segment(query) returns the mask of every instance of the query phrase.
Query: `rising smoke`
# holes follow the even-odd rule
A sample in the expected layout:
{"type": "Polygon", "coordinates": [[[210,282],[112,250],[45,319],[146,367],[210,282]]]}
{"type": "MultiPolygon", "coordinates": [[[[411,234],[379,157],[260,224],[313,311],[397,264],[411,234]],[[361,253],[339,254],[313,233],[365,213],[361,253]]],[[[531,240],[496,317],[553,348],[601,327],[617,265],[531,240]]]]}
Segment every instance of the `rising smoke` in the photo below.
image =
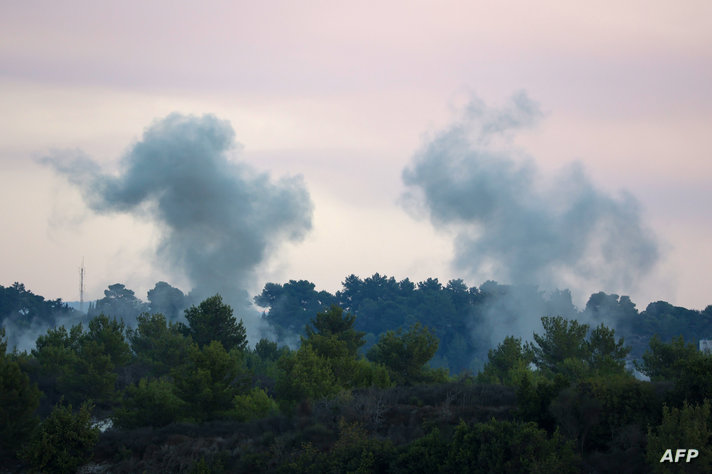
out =
{"type": "Polygon", "coordinates": [[[471,102],[460,120],[439,133],[417,153],[409,167],[404,170],[403,179],[408,188],[405,201],[423,207],[435,226],[455,232],[455,268],[481,280],[489,278],[517,284],[537,285],[545,288],[568,287],[579,289],[607,287],[630,290],[637,278],[652,268],[659,256],[656,241],[642,224],[639,206],[633,197],[626,193],[615,197],[602,192],[589,180],[580,164],[572,164],[557,177],[548,180],[539,173],[535,162],[514,147],[512,138],[517,131],[533,125],[542,115],[537,105],[522,92],[514,96],[508,105],[500,109],[489,108],[478,101],[471,102]]]}
{"type": "MultiPolygon", "coordinates": [[[[219,292],[225,300],[235,307],[237,316],[242,318],[250,305],[247,290],[253,282],[257,268],[277,245],[286,240],[299,241],[311,227],[312,202],[301,177],[289,177],[273,182],[267,174],[257,172],[246,164],[233,160],[232,153],[237,148],[234,131],[229,123],[212,115],[188,116],[175,113],[155,122],[145,130],[142,139],[132,146],[121,161],[122,168],[118,177],[104,173],[96,162],[81,153],[56,154],[43,160],[80,189],[84,200],[93,211],[102,214],[122,212],[150,219],[161,230],[161,240],[157,252],[158,259],[186,275],[193,286],[192,299],[197,300],[219,292]]],[[[246,320],[248,335],[255,336],[255,323],[246,320]]]]}
{"type": "Polygon", "coordinates": [[[537,287],[550,291],[556,288],[569,288],[582,295],[601,288],[629,291],[634,288],[636,280],[654,266],[658,258],[658,247],[655,239],[641,221],[640,209],[635,199],[627,193],[612,197],[598,189],[587,176],[579,163],[571,164],[556,177],[542,176],[534,160],[515,147],[513,140],[517,131],[533,126],[542,116],[539,106],[520,92],[503,108],[490,108],[475,99],[465,109],[461,119],[438,133],[422,147],[402,174],[407,190],[403,200],[411,210],[427,214],[435,227],[455,234],[453,267],[476,280],[492,279],[512,284],[506,297],[493,297],[483,324],[472,331],[488,334],[490,345],[495,345],[508,335],[530,338],[533,331],[540,331],[540,316],[559,314],[571,317],[570,295],[559,304],[552,304],[563,293],[554,291],[549,298],[534,297],[537,287]]]}

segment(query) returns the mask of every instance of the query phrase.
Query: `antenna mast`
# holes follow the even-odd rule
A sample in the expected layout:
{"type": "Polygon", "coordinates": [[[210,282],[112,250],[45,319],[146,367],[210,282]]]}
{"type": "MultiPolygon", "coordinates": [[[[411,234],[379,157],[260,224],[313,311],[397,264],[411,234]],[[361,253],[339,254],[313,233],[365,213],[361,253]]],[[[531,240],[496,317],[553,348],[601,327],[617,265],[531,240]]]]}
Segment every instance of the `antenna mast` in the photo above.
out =
{"type": "Polygon", "coordinates": [[[80,278],[80,312],[83,312],[84,296],[84,282],[85,270],[84,263],[84,259],[83,257],[81,266],[79,270],[80,278]]]}

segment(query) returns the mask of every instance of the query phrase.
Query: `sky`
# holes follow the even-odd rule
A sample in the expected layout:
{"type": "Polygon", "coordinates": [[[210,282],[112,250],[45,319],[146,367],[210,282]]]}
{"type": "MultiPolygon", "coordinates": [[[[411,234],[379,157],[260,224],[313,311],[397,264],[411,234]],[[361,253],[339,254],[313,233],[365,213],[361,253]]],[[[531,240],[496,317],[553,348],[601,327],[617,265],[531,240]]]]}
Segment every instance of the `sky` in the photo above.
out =
{"type": "Polygon", "coordinates": [[[414,280],[463,278],[471,287],[487,281],[535,283],[543,289],[570,286],[580,308],[595,290],[630,295],[640,309],[658,299],[699,310],[712,303],[712,208],[712,133],[712,4],[706,1],[554,2],[481,1],[301,2],[176,2],[29,1],[0,3],[0,260],[0,285],[18,281],[44,297],[78,301],[80,262],[86,265],[86,300],[100,298],[108,285],[122,281],[142,299],[159,279],[188,291],[207,281],[198,276],[224,265],[246,265],[245,271],[222,273],[250,298],[267,283],[306,278],[327,291],[337,291],[346,276],[381,274],[414,280]],[[207,169],[212,177],[226,175],[224,200],[211,201],[206,209],[222,209],[216,219],[235,219],[224,235],[213,236],[218,220],[184,229],[185,220],[164,198],[207,169]],[[193,146],[194,130],[210,133],[215,142],[202,142],[206,165],[179,177],[142,152],[161,140],[193,146]],[[496,193],[495,220],[468,205],[498,178],[503,180],[496,193]],[[213,249],[252,255],[252,259],[222,260],[209,253],[213,249]],[[144,169],[140,199],[128,195],[144,169]],[[254,247],[246,247],[239,231],[247,225],[254,247]],[[575,235],[591,243],[576,254],[575,235]],[[195,248],[211,256],[193,265],[195,248]],[[275,220],[252,218],[265,208],[275,220]],[[231,206],[240,195],[251,207],[231,206]],[[436,184],[436,169],[450,172],[436,184]],[[294,206],[280,215],[281,201],[294,206]],[[578,203],[591,214],[576,214],[578,203]],[[533,252],[545,256],[531,264],[533,252]]]}

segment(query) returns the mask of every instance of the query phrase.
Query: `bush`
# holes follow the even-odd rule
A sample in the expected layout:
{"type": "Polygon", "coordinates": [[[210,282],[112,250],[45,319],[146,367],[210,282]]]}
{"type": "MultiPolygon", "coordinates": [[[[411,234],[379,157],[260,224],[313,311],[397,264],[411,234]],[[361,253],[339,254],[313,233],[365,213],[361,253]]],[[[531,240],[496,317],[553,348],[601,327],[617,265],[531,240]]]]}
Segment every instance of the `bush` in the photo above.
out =
{"type": "Polygon", "coordinates": [[[519,423],[492,420],[487,423],[478,423],[468,427],[463,421],[456,429],[451,443],[448,448],[448,456],[442,471],[447,472],[529,472],[552,473],[578,472],[579,461],[570,444],[564,441],[556,431],[550,439],[545,431],[539,428],[533,423],[519,423]]]}
{"type": "Polygon", "coordinates": [[[447,380],[447,371],[439,371],[426,367],[427,362],[433,357],[438,348],[439,341],[432,331],[417,322],[405,332],[402,328],[396,331],[388,331],[381,336],[378,341],[367,353],[368,359],[376,363],[384,365],[390,372],[391,379],[400,384],[432,383],[447,380]]]}
{"type": "Polygon", "coordinates": [[[305,443],[301,450],[293,461],[280,466],[277,472],[328,473],[368,473],[389,472],[389,464],[394,455],[395,451],[390,441],[381,441],[369,438],[364,430],[357,424],[348,424],[342,419],[339,423],[339,437],[329,451],[321,452],[310,443],[305,443]]]}
{"type": "Polygon", "coordinates": [[[113,418],[115,425],[122,428],[135,428],[145,426],[162,427],[180,419],[185,403],[175,395],[173,384],[164,379],[149,380],[144,378],[136,385],[130,386],[126,389],[121,407],[116,409],[113,418]]]}
{"type": "Polygon", "coordinates": [[[689,405],[685,401],[681,409],[675,408],[663,407],[663,417],[661,425],[648,431],[648,443],[646,457],[654,472],[672,472],[676,468],[668,463],[659,463],[666,449],[687,448],[699,449],[699,457],[695,459],[689,464],[682,463],[677,469],[686,472],[709,472],[712,468],[712,447],[709,443],[712,439],[712,431],[710,415],[711,411],[709,399],[705,399],[702,405],[689,405]]]}
{"type": "Polygon", "coordinates": [[[234,410],[231,416],[239,421],[247,421],[252,419],[256,419],[264,417],[276,411],[279,407],[276,403],[263,389],[255,387],[249,393],[242,395],[236,395],[234,398],[234,410]]]}
{"type": "Polygon", "coordinates": [[[64,406],[61,401],[54,408],[51,413],[42,423],[30,442],[21,453],[21,457],[32,467],[38,471],[64,473],[76,472],[79,467],[89,461],[99,437],[99,429],[91,424],[91,411],[94,406],[84,403],[77,413],[73,413],[71,404],[64,406]]]}

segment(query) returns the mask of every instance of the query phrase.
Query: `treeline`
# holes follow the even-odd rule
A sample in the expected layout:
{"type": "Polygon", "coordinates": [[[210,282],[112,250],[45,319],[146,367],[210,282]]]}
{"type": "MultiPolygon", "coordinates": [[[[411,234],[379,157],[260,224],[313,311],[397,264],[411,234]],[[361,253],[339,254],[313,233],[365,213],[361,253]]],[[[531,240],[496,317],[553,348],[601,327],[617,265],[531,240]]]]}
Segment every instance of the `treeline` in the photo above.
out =
{"type": "Polygon", "coordinates": [[[3,464],[16,471],[71,472],[91,462],[95,471],[258,472],[512,472],[649,471],[667,467],[659,462],[666,448],[678,446],[700,449],[693,468],[706,473],[712,466],[710,399],[712,395],[712,358],[679,338],[667,344],[654,337],[636,367],[652,381],[639,381],[624,367],[630,348],[606,325],[591,326],[558,315],[541,318],[543,331],[532,334],[532,342],[509,336],[489,352],[481,373],[452,378],[445,369],[434,369],[428,364],[440,345],[434,331],[417,322],[405,328],[385,331],[365,352],[365,333],[357,329],[358,318],[335,305],[313,315],[296,350],[262,338],[251,349],[243,325],[217,294],[185,310],[185,322],[171,322],[161,314],[142,313],[133,329],[106,315],[95,316],[86,324],[55,328],[38,338],[31,352],[8,352],[3,330],[0,345],[0,433],[3,464]],[[101,434],[97,421],[110,419],[112,427],[101,434]]]}
{"type": "Polygon", "coordinates": [[[27,329],[33,324],[44,323],[53,325],[59,320],[64,318],[74,311],[60,299],[49,300],[26,289],[23,283],[16,282],[12,285],[7,287],[0,285],[0,326],[12,324],[19,330],[27,329]]]}
{"type": "Polygon", "coordinates": [[[88,304],[87,312],[83,313],[71,307],[60,299],[48,300],[25,288],[24,284],[17,282],[7,287],[0,285],[0,327],[6,327],[9,347],[32,348],[37,337],[51,328],[59,326],[69,327],[81,322],[86,325],[91,318],[103,314],[121,320],[128,326],[135,326],[139,315],[145,312],[164,314],[170,321],[183,320],[184,309],[192,304],[193,299],[178,289],[164,282],[158,282],[148,293],[148,302],[141,301],[132,290],[119,283],[111,285],[104,292],[104,297],[88,304]]]}
{"type": "Polygon", "coordinates": [[[651,381],[637,380],[626,366],[633,349],[619,332],[635,333],[641,322],[668,321],[690,317],[700,336],[710,311],[682,311],[661,302],[647,306],[660,311],[638,313],[628,298],[600,293],[592,295],[584,311],[576,312],[566,291],[548,295],[489,282],[478,288],[468,288],[457,279],[443,286],[435,278],[413,285],[377,275],[363,280],[350,276],[336,295],[316,291],[309,281],[267,285],[255,302],[267,309],[264,316],[282,335],[301,334],[299,346],[292,348],[266,338],[249,345],[244,325],[218,294],[169,317],[155,310],[160,302],[170,309],[190,298],[166,285],[145,304],[122,285],[113,285],[91,309],[137,307],[145,311],[127,322],[101,313],[73,325],[52,327],[38,337],[30,351],[19,352],[9,347],[4,328],[0,333],[0,456],[8,471],[72,472],[89,463],[95,472],[539,472],[648,472],[670,467],[659,462],[666,448],[697,448],[701,454],[686,469],[706,473],[712,468],[712,423],[709,401],[712,397],[712,358],[682,337],[651,337],[634,366],[651,381]],[[572,308],[581,320],[568,316],[542,316],[540,328],[526,338],[509,336],[484,352],[480,371],[453,372],[432,362],[452,355],[452,347],[443,354],[441,334],[452,339],[458,330],[472,335],[478,307],[481,321],[523,305],[502,303],[534,294],[551,307],[572,308]],[[597,321],[617,311],[639,318],[627,325],[617,318],[619,331],[597,321]],[[470,308],[456,321],[441,317],[449,308],[470,308]],[[377,318],[379,304],[392,310],[377,318]],[[398,316],[395,305],[410,312],[398,316]]]}
{"type": "MultiPolygon", "coordinates": [[[[663,301],[650,303],[641,313],[628,296],[600,292],[592,294],[583,310],[576,307],[568,290],[558,290],[548,293],[531,286],[504,285],[489,280],[479,287],[469,287],[459,278],[443,284],[433,277],[415,284],[406,278],[400,281],[377,273],[364,279],[351,275],[344,280],[341,290],[334,294],[317,290],[312,282],[291,280],[284,284],[268,283],[254,300],[257,305],[265,309],[265,317],[280,335],[301,331],[314,313],[335,304],[356,315],[356,328],[365,332],[367,341],[373,344],[379,335],[390,329],[409,326],[417,322],[434,329],[440,343],[432,365],[448,368],[452,373],[481,370],[489,350],[514,329],[529,328],[544,315],[559,315],[596,325],[602,323],[615,329],[631,347],[631,359],[639,359],[647,348],[650,338],[656,336],[667,343],[680,336],[694,344],[700,339],[712,339],[712,304],[701,311],[677,307],[663,301]]],[[[520,336],[529,338],[532,330],[526,330],[520,336]]]]}
{"type": "MultiPolygon", "coordinates": [[[[291,280],[283,284],[267,283],[254,300],[281,343],[292,342],[305,335],[304,329],[313,316],[334,304],[357,316],[355,329],[365,332],[365,351],[386,331],[409,327],[416,322],[432,328],[440,342],[431,366],[447,368],[453,375],[468,371],[476,373],[482,370],[488,351],[510,334],[528,338],[541,317],[547,315],[558,315],[595,325],[603,323],[617,331],[632,348],[629,359],[640,359],[653,335],[667,343],[680,336],[695,345],[699,339],[712,339],[712,304],[701,311],[674,306],[664,301],[652,302],[641,313],[629,297],[601,292],[592,294],[582,310],[576,307],[568,290],[545,292],[530,286],[505,285],[489,281],[477,287],[469,287],[460,279],[451,280],[444,284],[434,277],[415,283],[406,278],[400,281],[377,273],[364,279],[351,275],[346,277],[337,293],[317,290],[315,284],[305,280],[291,280]]],[[[102,314],[122,320],[129,327],[136,327],[138,315],[146,312],[163,314],[169,322],[184,322],[184,310],[200,301],[165,282],[158,282],[147,294],[147,301],[143,301],[121,283],[110,285],[102,298],[90,304],[86,316],[73,310],[60,300],[45,300],[17,283],[7,288],[0,286],[0,325],[8,327],[9,346],[31,347],[38,336],[56,325],[70,326],[102,314]]]]}
{"type": "Polygon", "coordinates": [[[212,420],[245,421],[278,413],[293,414],[298,404],[336,396],[358,388],[393,386],[395,379],[404,383],[447,381],[447,372],[425,366],[437,348],[437,340],[428,330],[417,324],[407,331],[389,332],[369,350],[368,358],[359,355],[364,333],[353,329],[355,317],[335,306],[315,316],[297,350],[263,339],[249,350],[244,325],[233,314],[233,310],[217,295],[185,310],[186,323],[171,323],[161,314],[140,314],[135,328],[128,328],[119,320],[102,315],[92,318],[86,328],[80,323],[69,328],[58,327],[39,337],[30,353],[8,352],[3,336],[0,381],[3,391],[0,418],[3,422],[2,455],[4,459],[16,458],[26,466],[42,471],[71,472],[90,459],[100,431],[91,422],[89,414],[110,420],[117,429],[160,427],[176,422],[201,423],[212,420]]]}

